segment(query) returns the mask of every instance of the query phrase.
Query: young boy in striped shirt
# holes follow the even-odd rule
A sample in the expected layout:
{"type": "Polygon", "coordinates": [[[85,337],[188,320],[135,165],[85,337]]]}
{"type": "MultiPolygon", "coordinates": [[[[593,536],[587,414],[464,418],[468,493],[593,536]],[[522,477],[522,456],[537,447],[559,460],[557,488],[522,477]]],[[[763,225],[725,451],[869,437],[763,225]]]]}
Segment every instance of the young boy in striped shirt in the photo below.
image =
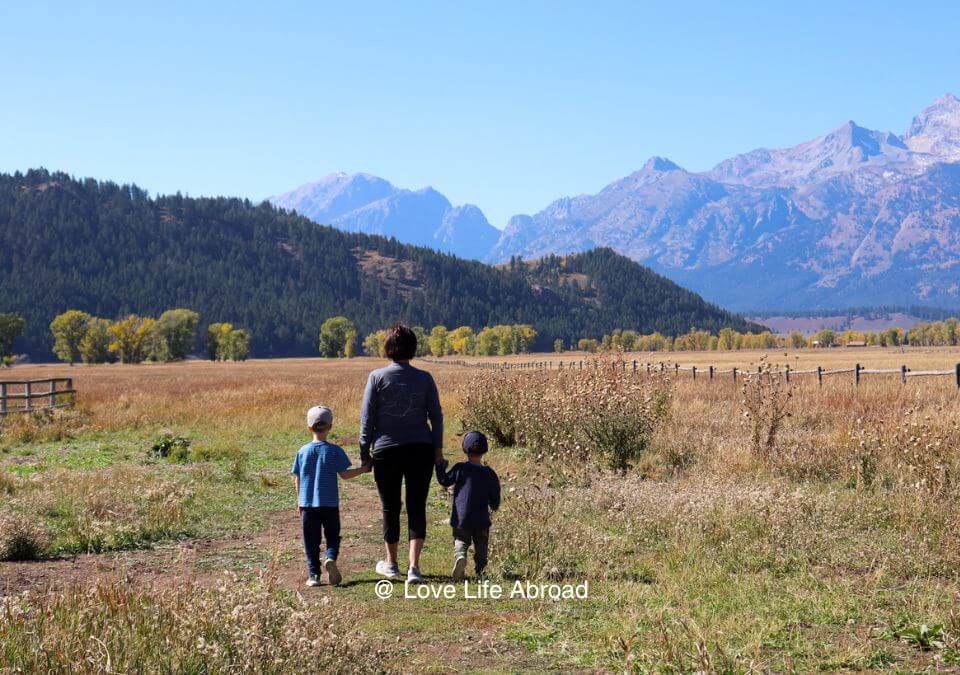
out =
{"type": "Polygon", "coordinates": [[[292,470],[298,496],[298,506],[301,517],[304,543],[309,575],[306,585],[312,587],[320,584],[321,569],[320,556],[321,541],[326,538],[326,557],[321,568],[328,574],[328,582],[332,585],[339,585],[342,581],[342,576],[337,566],[340,544],[340,526],[338,477],[346,480],[370,471],[369,467],[351,468],[351,461],[341,447],[326,441],[333,424],[333,413],[328,407],[316,406],[307,411],[307,426],[313,436],[313,441],[300,448],[293,463],[292,470]]]}

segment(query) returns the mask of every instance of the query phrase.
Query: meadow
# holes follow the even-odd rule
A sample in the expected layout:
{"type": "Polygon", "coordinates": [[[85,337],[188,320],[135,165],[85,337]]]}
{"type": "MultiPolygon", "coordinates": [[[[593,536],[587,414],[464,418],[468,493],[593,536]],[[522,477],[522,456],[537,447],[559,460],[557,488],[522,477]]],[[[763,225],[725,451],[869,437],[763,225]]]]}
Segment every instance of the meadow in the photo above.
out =
{"type": "MultiPolygon", "coordinates": [[[[378,503],[370,475],[344,483],[344,588],[306,589],[290,469],[293,453],[305,440],[302,418],[307,406],[322,402],[338,413],[332,437],[356,460],[359,404],[367,372],[382,362],[367,358],[92,366],[32,365],[2,372],[5,379],[71,375],[81,392],[79,406],[47,416],[8,416],[0,428],[0,560],[0,670],[164,671],[501,671],[724,672],[842,670],[929,670],[960,668],[960,397],[953,379],[867,378],[856,388],[851,376],[783,382],[779,377],[720,380],[633,376],[610,366],[616,355],[581,373],[478,370],[439,360],[422,363],[437,378],[447,419],[447,457],[457,460],[461,422],[503,436],[488,458],[504,483],[504,506],[493,522],[490,579],[591,584],[586,600],[376,598],[373,565],[381,552],[378,503]]],[[[960,349],[864,349],[623,355],[628,359],[754,370],[790,363],[792,368],[869,366],[949,370],[960,358],[960,349]]],[[[449,498],[434,484],[423,568],[432,584],[443,582],[450,568],[449,498]]],[[[586,354],[535,357],[591,360],[586,354]]]]}

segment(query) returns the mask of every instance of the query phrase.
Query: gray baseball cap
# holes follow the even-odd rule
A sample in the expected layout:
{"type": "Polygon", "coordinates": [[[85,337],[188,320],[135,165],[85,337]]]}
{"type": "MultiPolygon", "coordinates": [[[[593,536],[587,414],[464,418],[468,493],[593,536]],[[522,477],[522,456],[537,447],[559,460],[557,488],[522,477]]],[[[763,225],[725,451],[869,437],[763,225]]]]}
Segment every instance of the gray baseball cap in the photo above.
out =
{"type": "Polygon", "coordinates": [[[313,428],[319,424],[323,426],[330,426],[333,422],[333,412],[328,408],[324,406],[314,406],[307,411],[307,426],[313,428]]]}

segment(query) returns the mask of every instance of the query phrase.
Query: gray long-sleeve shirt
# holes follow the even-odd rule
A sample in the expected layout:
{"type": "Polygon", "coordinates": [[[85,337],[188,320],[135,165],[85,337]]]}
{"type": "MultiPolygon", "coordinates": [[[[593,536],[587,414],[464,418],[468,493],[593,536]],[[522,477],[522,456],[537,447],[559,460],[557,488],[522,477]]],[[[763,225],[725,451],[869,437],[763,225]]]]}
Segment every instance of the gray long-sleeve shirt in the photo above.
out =
{"type": "Polygon", "coordinates": [[[371,453],[375,456],[392,447],[409,444],[432,444],[436,449],[443,446],[443,417],[437,387],[430,373],[416,368],[409,363],[394,363],[370,373],[363,398],[360,422],[360,440],[361,460],[366,461],[371,453]]]}

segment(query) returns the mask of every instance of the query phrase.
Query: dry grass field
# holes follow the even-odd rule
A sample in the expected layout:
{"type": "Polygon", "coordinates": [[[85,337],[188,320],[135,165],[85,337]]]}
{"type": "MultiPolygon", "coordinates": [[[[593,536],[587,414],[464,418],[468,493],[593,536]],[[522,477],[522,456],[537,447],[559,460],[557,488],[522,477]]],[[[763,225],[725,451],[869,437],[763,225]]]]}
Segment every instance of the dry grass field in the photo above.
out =
{"type": "MultiPolygon", "coordinates": [[[[79,407],[47,417],[8,416],[0,428],[0,560],[0,614],[0,670],[169,671],[561,671],[706,672],[957,669],[960,660],[960,396],[952,379],[867,378],[856,388],[850,375],[784,383],[777,378],[745,381],[632,377],[601,369],[581,386],[554,371],[493,373],[442,362],[422,363],[438,380],[447,419],[447,457],[457,458],[460,420],[513,420],[512,442],[491,452],[488,461],[504,480],[505,502],[493,525],[491,579],[591,583],[587,600],[377,599],[373,566],[380,552],[377,498],[369,475],[344,484],[344,588],[306,589],[289,465],[304,436],[301,417],[308,406],[323,402],[338,413],[333,437],[356,459],[359,404],[367,372],[381,361],[306,359],[134,366],[30,365],[2,372],[3,380],[71,375],[81,393],[79,407]],[[152,451],[163,440],[179,450],[164,459],[152,451]],[[582,444],[564,440],[594,428],[582,444]],[[607,459],[626,457],[627,469],[607,459]]],[[[865,349],[629,355],[627,359],[755,370],[758,364],[790,364],[791,368],[898,367],[951,370],[960,357],[957,349],[865,349]]],[[[450,565],[449,498],[435,486],[430,499],[430,526],[423,567],[432,585],[444,581],[450,565]]],[[[512,360],[589,358],[565,353],[512,360]]]]}

